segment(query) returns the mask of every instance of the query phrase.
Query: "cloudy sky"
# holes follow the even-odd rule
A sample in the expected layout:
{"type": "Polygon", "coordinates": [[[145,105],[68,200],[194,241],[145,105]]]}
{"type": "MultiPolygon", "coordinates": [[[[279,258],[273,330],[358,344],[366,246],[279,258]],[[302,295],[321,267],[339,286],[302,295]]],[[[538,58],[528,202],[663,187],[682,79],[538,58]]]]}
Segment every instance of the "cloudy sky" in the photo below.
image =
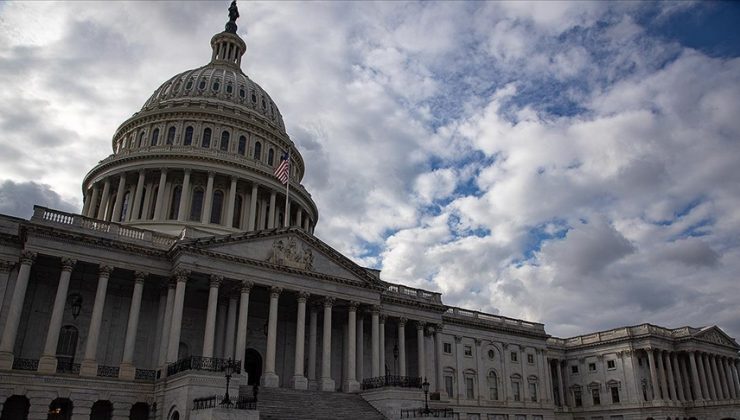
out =
{"type": "MultiPolygon", "coordinates": [[[[645,322],[671,327],[716,324],[740,339],[740,29],[740,6],[729,3],[547,2],[540,3],[386,2],[241,2],[239,32],[249,45],[242,69],[272,95],[307,163],[306,185],[322,212],[316,235],[361,264],[382,269],[383,279],[443,292],[446,303],[546,323],[547,332],[561,337],[645,322]]],[[[81,207],[80,183],[86,171],[111,152],[110,139],[119,123],[138,110],[156,87],[174,74],[205,64],[210,58],[209,38],[224,27],[228,2],[85,2],[0,2],[0,213],[29,217],[34,203],[77,212],[81,207]]]]}

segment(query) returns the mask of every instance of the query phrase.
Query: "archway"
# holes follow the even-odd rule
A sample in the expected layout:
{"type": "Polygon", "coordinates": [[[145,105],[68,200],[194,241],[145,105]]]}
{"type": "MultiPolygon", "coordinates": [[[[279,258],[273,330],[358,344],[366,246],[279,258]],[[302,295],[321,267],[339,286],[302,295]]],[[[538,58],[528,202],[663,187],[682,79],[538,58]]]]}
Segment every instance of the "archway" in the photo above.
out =
{"type": "Polygon", "coordinates": [[[24,396],[18,395],[14,395],[6,399],[0,417],[1,420],[27,420],[30,404],[29,400],[24,396]]]}
{"type": "Polygon", "coordinates": [[[112,417],[113,407],[111,402],[107,400],[99,400],[92,405],[90,416],[90,420],[111,420],[112,417]]]}
{"type": "Polygon", "coordinates": [[[49,409],[48,413],[47,420],[70,420],[71,418],[73,407],[71,400],[64,398],[57,398],[49,405],[49,409]]]}
{"type": "Polygon", "coordinates": [[[245,351],[244,358],[244,369],[248,376],[248,385],[259,385],[262,372],[262,358],[258,351],[252,348],[250,348],[245,351]]]}
{"type": "Polygon", "coordinates": [[[138,402],[131,407],[129,418],[131,420],[149,420],[149,405],[143,402],[138,402]]]}

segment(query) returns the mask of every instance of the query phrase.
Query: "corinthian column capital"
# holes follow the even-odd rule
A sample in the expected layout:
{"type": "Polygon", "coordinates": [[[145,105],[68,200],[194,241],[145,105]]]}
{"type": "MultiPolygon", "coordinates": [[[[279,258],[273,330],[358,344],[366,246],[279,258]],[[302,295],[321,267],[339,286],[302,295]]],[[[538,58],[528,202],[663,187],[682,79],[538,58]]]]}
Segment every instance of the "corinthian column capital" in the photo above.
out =
{"type": "Polygon", "coordinates": [[[67,271],[71,272],[76,264],[77,260],[71,258],[63,257],[61,259],[61,265],[62,271],[67,271]]]}
{"type": "Polygon", "coordinates": [[[38,253],[27,250],[25,250],[21,251],[21,252],[19,260],[21,264],[32,265],[35,260],[37,256],[37,254],[38,253]]]}

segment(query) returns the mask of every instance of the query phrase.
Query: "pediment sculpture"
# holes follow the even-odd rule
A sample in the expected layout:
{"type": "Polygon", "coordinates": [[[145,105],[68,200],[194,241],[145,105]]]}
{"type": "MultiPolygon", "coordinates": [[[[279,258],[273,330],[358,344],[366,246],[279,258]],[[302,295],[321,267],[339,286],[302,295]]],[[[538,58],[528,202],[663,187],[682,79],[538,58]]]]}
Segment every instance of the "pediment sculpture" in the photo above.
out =
{"type": "Polygon", "coordinates": [[[720,334],[716,331],[712,330],[699,336],[701,339],[707,341],[718,344],[725,345],[733,345],[720,334]]]}
{"type": "Polygon", "coordinates": [[[298,241],[292,237],[286,240],[280,239],[273,242],[271,254],[267,261],[271,263],[306,270],[313,270],[313,258],[312,249],[298,246],[298,241]]]}

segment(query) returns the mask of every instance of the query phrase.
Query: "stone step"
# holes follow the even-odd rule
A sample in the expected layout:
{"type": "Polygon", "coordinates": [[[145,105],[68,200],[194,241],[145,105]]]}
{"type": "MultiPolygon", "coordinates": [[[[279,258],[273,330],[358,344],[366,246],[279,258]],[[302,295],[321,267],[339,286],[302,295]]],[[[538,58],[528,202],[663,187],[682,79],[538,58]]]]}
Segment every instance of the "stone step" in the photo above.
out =
{"type": "MultiPolygon", "coordinates": [[[[339,392],[303,391],[281,388],[264,388],[260,387],[258,397],[258,408],[261,419],[270,420],[305,420],[356,419],[383,420],[384,416],[376,410],[358,394],[348,394],[339,392]]],[[[252,386],[241,386],[239,390],[240,395],[252,396],[252,386]]]]}

